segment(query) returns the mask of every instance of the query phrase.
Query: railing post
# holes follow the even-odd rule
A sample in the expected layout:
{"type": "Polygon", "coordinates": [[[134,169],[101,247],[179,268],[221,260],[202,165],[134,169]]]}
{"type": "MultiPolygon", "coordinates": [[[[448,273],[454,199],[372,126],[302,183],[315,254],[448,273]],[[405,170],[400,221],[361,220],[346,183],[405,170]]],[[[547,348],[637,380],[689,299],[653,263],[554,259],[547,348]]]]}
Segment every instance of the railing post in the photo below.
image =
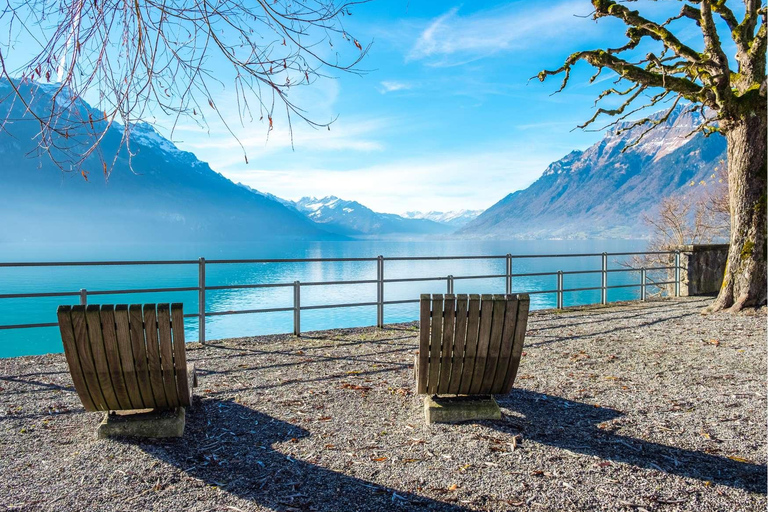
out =
{"type": "Polygon", "coordinates": [[[601,304],[607,304],[607,268],[608,264],[607,253],[603,252],[601,256],[602,260],[601,287],[601,304]]]}
{"type": "Polygon", "coordinates": [[[198,310],[199,332],[199,342],[203,345],[205,342],[205,307],[206,303],[205,284],[206,280],[205,275],[205,257],[199,257],[198,288],[198,310]]]}
{"type": "Polygon", "coordinates": [[[294,336],[301,336],[300,315],[300,281],[296,280],[298,281],[294,281],[294,336]]]}
{"type": "Polygon", "coordinates": [[[557,276],[557,309],[563,309],[563,271],[558,271],[557,276]]]}
{"type": "Polygon", "coordinates": [[[646,298],[646,269],[641,267],[640,272],[641,285],[640,290],[640,300],[645,302],[646,298]]]}
{"type": "Polygon", "coordinates": [[[512,293],[512,256],[508,253],[506,256],[506,272],[505,270],[506,278],[506,284],[505,293],[509,295],[512,293]]]}
{"type": "Polygon", "coordinates": [[[80,289],[80,305],[86,305],[87,303],[87,290],[85,289],[80,289]]]}
{"type": "Polygon", "coordinates": [[[447,294],[453,294],[454,292],[454,279],[452,275],[448,275],[447,278],[447,294]]]}
{"type": "Polygon", "coordinates": [[[674,292],[674,296],[679,298],[680,294],[680,284],[681,279],[680,264],[680,252],[678,249],[675,253],[675,275],[674,292]]]}
{"type": "Polygon", "coordinates": [[[382,255],[377,256],[377,327],[381,329],[384,325],[384,259],[382,255]]]}

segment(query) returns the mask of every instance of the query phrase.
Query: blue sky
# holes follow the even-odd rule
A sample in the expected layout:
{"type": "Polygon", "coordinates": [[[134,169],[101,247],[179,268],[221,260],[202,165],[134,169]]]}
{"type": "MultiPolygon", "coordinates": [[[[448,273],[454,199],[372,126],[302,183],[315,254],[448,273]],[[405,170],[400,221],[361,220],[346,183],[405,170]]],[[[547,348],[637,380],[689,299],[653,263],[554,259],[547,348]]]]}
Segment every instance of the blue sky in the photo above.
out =
{"type": "MultiPolygon", "coordinates": [[[[314,120],[325,121],[338,115],[329,132],[294,123],[294,150],[291,146],[286,123],[278,117],[267,142],[265,125],[259,122],[235,129],[248,154],[248,165],[235,141],[211,119],[210,136],[193,127],[175,132],[174,137],[181,148],[191,150],[226,177],[292,200],[307,195],[334,195],[359,201],[378,211],[486,209],[507,194],[531,184],[549,164],[576,148],[585,148],[602,135],[571,130],[590,116],[597,87],[585,87],[590,69],[575,74],[572,86],[559,95],[551,96],[560,81],[527,81],[541,69],[558,67],[570,51],[598,46],[613,38],[605,34],[612,20],[599,23],[575,16],[590,14],[591,4],[585,0],[554,2],[428,2],[413,0],[376,0],[353,8],[353,16],[345,20],[347,30],[363,43],[372,42],[371,50],[359,67],[369,72],[359,76],[335,72],[336,79],[320,81],[311,86],[296,88],[293,98],[314,120]]],[[[217,100],[217,107],[226,109],[226,91],[217,100]]]]}
{"type": "MultiPolygon", "coordinates": [[[[344,17],[345,29],[364,45],[372,42],[371,50],[358,67],[366,72],[361,76],[331,70],[332,77],[291,89],[291,97],[314,121],[323,122],[336,118],[330,130],[318,130],[293,119],[293,148],[286,118],[277,115],[271,133],[265,121],[240,123],[231,87],[214,92],[216,106],[240,140],[235,140],[220,121],[210,116],[207,130],[187,121],[177,126],[172,138],[181,149],[191,151],[228,178],[285,198],[333,195],[358,201],[378,211],[400,213],[410,210],[486,209],[509,193],[530,185],[548,165],[574,149],[583,149],[600,139],[603,134],[573,129],[592,115],[594,98],[610,84],[611,72],[607,72],[593,85],[586,83],[593,70],[584,63],[576,68],[568,89],[552,96],[559,86],[558,76],[543,83],[528,80],[543,68],[558,68],[570,52],[621,44],[625,40],[623,24],[613,19],[591,20],[592,6],[588,0],[481,2],[398,0],[374,0],[352,7],[352,17],[344,17]]],[[[679,10],[680,2],[641,2],[644,15],[660,21],[679,10]]],[[[169,137],[172,123],[160,118],[154,121],[159,132],[169,137]]],[[[684,41],[697,35],[697,28],[691,23],[679,34],[684,41]]]]}

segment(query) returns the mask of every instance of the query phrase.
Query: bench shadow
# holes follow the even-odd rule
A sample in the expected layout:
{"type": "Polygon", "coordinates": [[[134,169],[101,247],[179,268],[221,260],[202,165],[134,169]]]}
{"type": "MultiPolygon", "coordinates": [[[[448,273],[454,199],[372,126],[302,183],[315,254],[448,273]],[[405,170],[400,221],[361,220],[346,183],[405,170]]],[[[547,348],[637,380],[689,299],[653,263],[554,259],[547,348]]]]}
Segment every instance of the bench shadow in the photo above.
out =
{"type": "Polygon", "coordinates": [[[559,397],[515,388],[510,395],[497,397],[499,405],[524,416],[524,425],[516,425],[514,416],[508,422],[488,423],[498,430],[513,433],[523,430],[523,438],[540,443],[598,457],[605,460],[630,464],[641,468],[658,470],[678,476],[706,481],[765,495],[768,473],[765,465],[739,461],[717,455],[659,444],[617,434],[598,428],[598,424],[624,415],[619,411],[569,400],[559,397]]]}
{"type": "Polygon", "coordinates": [[[170,463],[191,476],[221,488],[233,495],[272,510],[433,510],[456,512],[468,510],[462,507],[376,484],[294,458],[273,448],[273,444],[283,442],[295,442],[311,434],[305,429],[272,417],[232,401],[212,399],[205,399],[188,412],[184,437],[180,439],[145,441],[137,445],[152,456],[170,463]]]}

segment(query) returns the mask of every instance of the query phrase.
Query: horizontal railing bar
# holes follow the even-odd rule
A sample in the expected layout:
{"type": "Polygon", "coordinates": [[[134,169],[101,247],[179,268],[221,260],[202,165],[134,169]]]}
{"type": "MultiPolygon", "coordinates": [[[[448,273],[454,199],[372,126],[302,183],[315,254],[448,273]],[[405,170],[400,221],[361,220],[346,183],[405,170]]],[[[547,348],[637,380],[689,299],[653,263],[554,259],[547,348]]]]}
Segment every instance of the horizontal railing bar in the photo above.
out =
{"type": "Polygon", "coordinates": [[[495,255],[481,256],[473,255],[471,256],[428,256],[406,257],[384,257],[384,261],[427,261],[450,260],[459,260],[482,259],[505,259],[507,255],[495,255]]]}
{"type": "Polygon", "coordinates": [[[302,287],[307,286],[334,285],[342,285],[365,284],[375,284],[379,281],[375,280],[342,280],[340,281],[331,281],[309,282],[301,282],[300,284],[302,287]]]}
{"type": "MultiPolygon", "coordinates": [[[[263,309],[241,310],[220,311],[212,312],[206,312],[205,315],[206,317],[211,316],[220,316],[238,314],[266,313],[293,311],[295,309],[291,307],[287,307],[285,308],[273,308],[263,309]]],[[[197,314],[192,316],[198,316],[197,314]]]]}
{"type": "Polygon", "coordinates": [[[384,279],[383,282],[386,283],[408,282],[429,281],[435,281],[446,280],[448,276],[440,276],[442,277],[437,277],[415,278],[406,278],[388,279],[384,279]]]}
{"type": "Polygon", "coordinates": [[[625,288],[636,287],[641,287],[641,283],[636,283],[634,284],[616,285],[610,286],[606,286],[606,289],[625,288]]]}
{"type": "MultiPolygon", "coordinates": [[[[255,309],[249,310],[235,310],[212,312],[206,312],[205,316],[219,316],[237,314],[267,313],[278,312],[283,312],[294,311],[294,307],[286,307],[282,308],[255,309]]],[[[378,305],[376,302],[366,302],[364,303],[351,303],[339,304],[323,305],[301,306],[301,310],[323,309],[353,307],[365,307],[378,305]]],[[[189,315],[192,316],[199,316],[197,315],[189,315]]]]}
{"type": "Polygon", "coordinates": [[[559,291],[557,290],[545,290],[541,291],[523,291],[513,292],[516,294],[521,293],[530,294],[528,295],[539,294],[543,294],[556,293],[559,291]]]}
{"type": "Polygon", "coordinates": [[[578,288],[564,289],[563,292],[568,292],[587,291],[600,290],[603,288],[599,286],[597,287],[588,287],[578,288]]]}
{"type": "Polygon", "coordinates": [[[198,260],[138,260],[134,261],[88,261],[58,262],[0,262],[0,267],[49,267],[72,266],[119,266],[142,265],[175,265],[198,264],[198,260]]]}
{"type": "Polygon", "coordinates": [[[655,286],[667,284],[675,284],[675,281],[668,281],[658,282],[648,281],[650,282],[646,283],[646,286],[655,286]]]}
{"type": "MultiPolygon", "coordinates": [[[[41,262],[0,262],[0,267],[39,267],[78,266],[120,266],[143,265],[186,265],[199,264],[198,260],[119,260],[115,261],[63,261],[41,262]]],[[[322,262],[372,262],[377,261],[377,257],[349,257],[347,258],[283,258],[261,259],[228,259],[206,260],[206,264],[232,264],[255,263],[299,263],[322,262]]],[[[508,255],[461,255],[459,256],[432,256],[410,257],[384,257],[384,261],[427,261],[473,259],[505,259],[508,255]]],[[[513,259],[565,258],[602,256],[602,253],[580,253],[578,254],[533,254],[509,255],[513,259]]],[[[675,254],[675,251],[649,251],[647,252],[626,252],[606,253],[607,256],[656,255],[675,254]]]]}
{"type": "MultiPolygon", "coordinates": [[[[294,283],[267,283],[263,284],[249,284],[231,285],[227,285],[205,286],[205,290],[215,290],[238,289],[268,288],[281,287],[292,287],[294,283]]],[[[194,290],[199,290],[199,288],[195,286],[194,290]]]]}
{"type": "MultiPolygon", "coordinates": [[[[87,295],[105,295],[120,294],[143,293],[182,292],[198,291],[199,287],[176,287],[170,288],[128,289],[124,290],[89,290],[87,295]]],[[[50,297],[78,296],[80,291],[54,292],[7,294],[0,294],[0,299],[37,298],[50,297]]],[[[249,289],[281,287],[291,287],[294,283],[268,283],[264,284],[250,284],[206,286],[205,290],[249,289]]],[[[377,280],[342,280],[338,281],[304,282],[300,286],[375,284],[377,280]]],[[[439,280],[444,280],[448,277],[429,277],[427,278],[417,278],[385,279],[385,283],[439,280]]],[[[501,274],[486,275],[453,276],[454,280],[504,278],[508,276],[501,274]]],[[[511,277],[528,277],[558,275],[556,271],[533,273],[511,274],[511,277]]],[[[585,270],[581,271],[564,271],[563,275],[589,274],[601,273],[601,270],[585,270]]],[[[642,269],[629,268],[631,269],[610,269],[606,272],[638,272],[642,269]]],[[[648,271],[673,269],[676,267],[653,267],[644,269],[648,271]]]]}
{"type": "Polygon", "coordinates": [[[625,252],[607,253],[607,256],[617,256],[638,255],[656,255],[671,254],[675,254],[675,251],[646,251],[642,252],[625,252]]]}
{"type": "Polygon", "coordinates": [[[505,278],[508,276],[504,274],[497,274],[495,275],[480,275],[458,276],[453,276],[454,281],[455,280],[466,279],[480,279],[501,278],[505,278]]]}
{"type": "Polygon", "coordinates": [[[206,264],[236,264],[259,263],[300,263],[323,262],[365,262],[369,261],[373,262],[377,261],[378,257],[347,257],[345,258],[289,258],[267,259],[234,259],[206,260],[206,264]]]}
{"type": "Polygon", "coordinates": [[[515,277],[524,277],[545,276],[554,276],[558,274],[558,272],[537,272],[539,273],[535,273],[513,274],[509,275],[514,278],[515,277]]]}
{"type": "Polygon", "coordinates": [[[31,328],[46,327],[51,327],[58,326],[58,323],[47,323],[27,324],[5,325],[0,325],[0,330],[9,329],[31,328]]]}
{"type": "Polygon", "coordinates": [[[365,303],[349,303],[341,304],[321,305],[301,306],[299,310],[327,309],[335,308],[358,307],[362,307],[375,306],[379,304],[376,302],[367,302],[365,303]]]}
{"type": "Polygon", "coordinates": [[[177,292],[196,291],[200,289],[197,287],[177,287],[173,288],[157,288],[139,289],[117,290],[95,290],[97,291],[87,290],[87,296],[96,295],[128,294],[135,293],[149,293],[172,292],[177,292]]]}
{"type": "Polygon", "coordinates": [[[75,292],[54,292],[32,293],[6,294],[0,294],[0,299],[23,298],[31,298],[52,297],[75,296],[81,295],[79,291],[75,292]]]}
{"type": "Polygon", "coordinates": [[[405,299],[403,300],[384,301],[383,304],[387,305],[392,304],[398,304],[415,303],[419,303],[421,299],[405,299]]]}

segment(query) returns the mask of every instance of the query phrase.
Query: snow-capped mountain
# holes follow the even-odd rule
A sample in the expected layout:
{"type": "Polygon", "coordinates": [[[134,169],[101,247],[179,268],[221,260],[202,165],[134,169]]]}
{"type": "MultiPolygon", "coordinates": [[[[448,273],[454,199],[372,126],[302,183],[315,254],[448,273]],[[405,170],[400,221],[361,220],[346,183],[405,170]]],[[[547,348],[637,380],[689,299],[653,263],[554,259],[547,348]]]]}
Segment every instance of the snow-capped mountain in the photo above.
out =
{"type": "MultiPolygon", "coordinates": [[[[631,127],[630,123],[624,123],[606,132],[604,139],[583,151],[573,151],[547,168],[539,179],[526,189],[511,193],[462,228],[458,234],[474,237],[509,238],[556,238],[641,237],[649,230],[642,220],[643,213],[650,213],[662,198],[691,191],[691,185],[706,181],[725,160],[725,138],[719,135],[706,136],[692,133],[702,120],[699,114],[679,105],[672,114],[633,146],[629,147],[644,131],[646,127],[631,127]]],[[[655,120],[662,121],[663,111],[650,116],[655,120]]]]}
{"type": "Polygon", "coordinates": [[[407,219],[395,214],[379,213],[355,201],[344,200],[334,196],[328,196],[323,198],[305,197],[293,203],[294,207],[314,222],[322,225],[324,229],[336,233],[353,236],[402,236],[446,234],[452,231],[452,227],[426,219],[407,219]]]}
{"type": "Polygon", "coordinates": [[[485,210],[473,210],[463,209],[460,210],[444,212],[436,211],[423,212],[417,211],[409,211],[402,214],[402,217],[412,219],[425,219],[451,226],[457,229],[479,216],[485,210]]]}
{"type": "MultiPolygon", "coordinates": [[[[17,242],[127,244],[142,243],[162,245],[179,242],[242,241],[284,238],[291,239],[339,239],[294,210],[270,198],[254,194],[236,185],[190,153],[180,150],[145,122],[130,126],[130,150],[133,156],[129,167],[126,149],[122,149],[109,179],[104,179],[102,161],[95,155],[86,160],[83,167],[65,173],[44,155],[37,156],[37,138],[40,128],[21,102],[9,100],[0,103],[0,119],[11,119],[0,132],[0,244],[17,242]]],[[[27,84],[17,84],[23,91],[29,104],[41,111],[51,108],[53,88],[27,84]]],[[[125,126],[112,125],[98,147],[109,160],[117,152],[125,126]]],[[[90,111],[96,119],[101,115],[79,99],[67,114],[75,113],[87,119],[90,111]]],[[[0,81],[0,97],[12,98],[8,81],[0,81]]],[[[86,134],[67,137],[67,146],[77,145],[86,134]]]]}

